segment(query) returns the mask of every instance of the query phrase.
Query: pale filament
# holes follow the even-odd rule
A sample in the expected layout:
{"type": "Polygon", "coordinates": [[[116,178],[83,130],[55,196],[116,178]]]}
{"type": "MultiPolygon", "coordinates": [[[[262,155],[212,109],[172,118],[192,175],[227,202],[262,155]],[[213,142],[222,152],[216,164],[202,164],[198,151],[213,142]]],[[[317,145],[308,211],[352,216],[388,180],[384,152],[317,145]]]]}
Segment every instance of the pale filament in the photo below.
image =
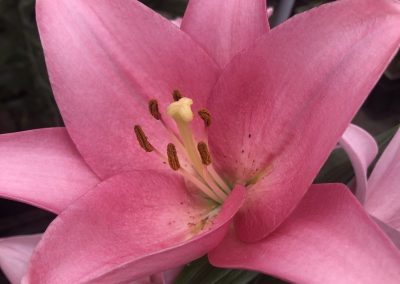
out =
{"type": "MultiPolygon", "coordinates": [[[[200,180],[188,171],[188,169],[184,167],[181,167],[178,171],[183,177],[192,183],[199,189],[207,196],[213,200],[218,201],[216,202],[222,203],[226,197],[226,196],[217,195],[215,192],[208,187],[200,180]]],[[[162,160],[167,163],[168,161],[168,157],[164,155],[158,150],[155,147],[153,150],[158,157],[162,160]]]]}

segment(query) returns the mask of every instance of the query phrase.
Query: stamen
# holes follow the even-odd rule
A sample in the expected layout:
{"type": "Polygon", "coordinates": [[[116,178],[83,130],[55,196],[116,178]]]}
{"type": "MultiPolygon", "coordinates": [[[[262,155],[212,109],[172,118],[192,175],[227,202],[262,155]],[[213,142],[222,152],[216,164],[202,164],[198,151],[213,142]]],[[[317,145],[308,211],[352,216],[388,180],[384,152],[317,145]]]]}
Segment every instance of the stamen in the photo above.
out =
{"type": "Polygon", "coordinates": [[[212,165],[210,166],[208,166],[208,171],[209,171],[211,176],[222,189],[225,194],[228,194],[230,192],[230,188],[227,183],[223,180],[215,170],[212,165]]]}
{"type": "Polygon", "coordinates": [[[183,99],[183,97],[179,91],[180,90],[174,90],[172,94],[174,101],[179,101],[182,97],[183,99]]]}
{"type": "Polygon", "coordinates": [[[209,127],[211,124],[211,116],[210,112],[206,109],[202,109],[198,111],[198,113],[201,119],[204,121],[205,127],[209,127]]]}
{"type": "Polygon", "coordinates": [[[170,143],[167,146],[167,150],[168,162],[171,168],[175,171],[177,171],[180,167],[179,159],[178,158],[176,149],[174,144],[170,143]]]}
{"type": "Polygon", "coordinates": [[[134,131],[136,135],[138,141],[141,147],[147,152],[151,152],[155,149],[154,148],[149,142],[147,137],[142,129],[139,125],[135,125],[134,127],[134,131]]]}
{"type": "Polygon", "coordinates": [[[180,169],[179,172],[186,178],[190,181],[207,196],[213,200],[217,201],[219,203],[223,203],[223,202],[226,197],[226,196],[223,198],[217,197],[219,196],[206,185],[193,175],[189,173],[183,169],[180,169]]]}
{"type": "Polygon", "coordinates": [[[199,142],[197,146],[201,159],[203,164],[208,166],[209,165],[210,165],[212,161],[211,156],[208,149],[207,144],[204,142],[199,142]]]}
{"type": "Polygon", "coordinates": [[[218,185],[214,183],[206,168],[203,170],[203,174],[202,176],[206,183],[210,188],[211,190],[219,199],[224,200],[226,199],[227,195],[224,191],[221,191],[221,189],[218,185]]]}
{"type": "Polygon", "coordinates": [[[151,114],[156,120],[160,120],[161,118],[161,113],[159,111],[158,104],[157,100],[153,99],[149,101],[149,110],[151,114]]]}

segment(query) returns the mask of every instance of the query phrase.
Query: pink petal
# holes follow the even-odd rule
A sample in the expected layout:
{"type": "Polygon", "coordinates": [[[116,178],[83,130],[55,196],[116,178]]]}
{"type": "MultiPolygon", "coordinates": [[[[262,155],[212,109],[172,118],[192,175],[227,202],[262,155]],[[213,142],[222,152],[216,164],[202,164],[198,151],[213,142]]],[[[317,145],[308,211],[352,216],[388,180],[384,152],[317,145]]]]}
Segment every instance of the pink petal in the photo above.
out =
{"type": "Polygon", "coordinates": [[[178,27],[180,27],[182,22],[182,18],[180,17],[178,17],[176,18],[170,21],[178,27]]]}
{"type": "Polygon", "coordinates": [[[129,284],[165,284],[163,280],[163,276],[162,273],[158,273],[156,274],[144,277],[134,281],[130,281],[129,284]]]}
{"type": "Polygon", "coordinates": [[[367,132],[363,129],[351,123],[342,136],[339,142],[349,157],[355,172],[356,182],[356,190],[355,192],[357,197],[362,204],[364,203],[367,189],[367,172],[369,166],[376,156],[378,152],[378,147],[376,142],[374,138],[367,132]]]}
{"type": "Polygon", "coordinates": [[[0,135],[0,197],[16,200],[49,210],[55,213],[59,213],[79,197],[97,184],[99,180],[87,166],[77,151],[64,128],[49,128],[44,129],[0,135]]]}
{"type": "Polygon", "coordinates": [[[163,284],[162,280],[158,279],[160,278],[155,279],[151,276],[147,276],[140,279],[131,282],[128,284],[163,284]]]}
{"type": "Polygon", "coordinates": [[[213,205],[196,200],[186,192],[184,181],[178,176],[152,171],[137,171],[126,175],[113,177],[103,183],[72,205],[55,220],[46,232],[32,259],[32,264],[27,280],[33,283],[75,283],[79,282],[104,283],[122,283],[140,278],[146,275],[176,267],[203,255],[218,244],[226,234],[231,219],[243,202],[245,195],[245,188],[238,186],[224,204],[217,218],[208,222],[209,226],[201,228],[204,215],[212,209],[213,205]]]}
{"type": "Polygon", "coordinates": [[[238,222],[240,239],[250,241],[256,241],[266,236],[286,218],[302,197],[357,110],[380,76],[400,44],[400,6],[389,0],[355,0],[351,1],[338,1],[299,15],[279,26],[261,38],[255,46],[235,57],[221,76],[208,103],[208,108],[213,116],[213,122],[209,131],[210,146],[216,166],[235,181],[246,182],[261,174],[266,174],[265,178],[249,191],[249,198],[239,214],[238,222]]]}
{"type": "Polygon", "coordinates": [[[29,261],[33,251],[40,239],[42,235],[31,235],[29,236],[21,236],[5,238],[0,240],[0,267],[3,271],[12,284],[19,284],[27,271],[29,261]]]}
{"type": "Polygon", "coordinates": [[[400,179],[400,129],[394,137],[380,158],[373,171],[368,182],[368,189],[365,203],[365,207],[369,213],[396,229],[400,231],[400,189],[399,191],[400,179]]]}
{"type": "MultiPolygon", "coordinates": [[[[385,159],[382,169],[382,162],[378,162],[381,166],[375,167],[377,171],[374,176],[380,175],[378,179],[383,182],[383,184],[371,182],[367,182],[367,175],[368,167],[378,152],[377,144],[372,136],[362,129],[354,125],[350,125],[342,137],[340,143],[349,156],[352,162],[355,171],[357,184],[356,193],[357,198],[363,203],[365,202],[365,195],[370,196],[370,192],[378,194],[373,197],[368,199],[369,203],[375,203],[377,207],[390,216],[388,220],[392,219],[396,220],[396,217],[400,218],[400,209],[399,200],[400,196],[396,198],[399,183],[398,172],[400,168],[400,138],[395,136],[382,159],[385,159]],[[374,198],[383,198],[380,200],[374,200],[374,198]],[[396,170],[396,165],[399,168],[396,170]]],[[[400,232],[394,228],[373,216],[374,220],[389,237],[396,246],[400,248],[400,232]]]]}
{"type": "Polygon", "coordinates": [[[396,246],[400,249],[400,231],[395,229],[387,224],[372,216],[371,216],[372,218],[386,234],[396,246]]]}
{"type": "MultiPolygon", "coordinates": [[[[150,281],[150,283],[155,284],[173,284],[175,279],[183,269],[183,266],[179,266],[181,267],[170,269],[168,270],[163,272],[154,274],[147,278],[143,278],[144,281],[150,281]]],[[[137,279],[134,283],[138,282],[138,283],[142,284],[137,279]]],[[[147,284],[147,282],[142,283],[145,284],[147,284]]]]}
{"type": "Polygon", "coordinates": [[[179,266],[179,267],[174,268],[163,272],[162,275],[163,284],[172,284],[176,278],[181,272],[183,270],[183,266],[179,266]]]}
{"type": "Polygon", "coordinates": [[[229,238],[225,239],[220,246],[209,254],[210,262],[219,267],[251,269],[270,274],[295,283],[324,283],[328,284],[353,283],[373,284],[378,283],[397,283],[400,278],[400,253],[370,218],[345,186],[338,184],[327,184],[323,185],[313,185],[300,204],[285,222],[278,229],[265,239],[259,242],[250,244],[242,243],[231,234],[229,238]]]}
{"type": "Polygon", "coordinates": [[[137,124],[142,125],[152,144],[164,152],[169,139],[169,134],[160,122],[152,118],[148,110],[148,100],[154,98],[158,100],[160,112],[165,115],[167,106],[172,100],[171,92],[177,88],[185,95],[195,99],[195,108],[204,107],[207,98],[219,74],[218,68],[211,58],[187,35],[167,20],[152,11],[137,1],[113,0],[38,0],[37,5],[37,18],[52,87],[69,133],[90,167],[102,178],[109,177],[119,172],[134,169],[165,167],[156,154],[146,154],[139,146],[133,133],[133,126],[137,124]]]}
{"type": "MultiPolygon", "coordinates": [[[[30,259],[33,251],[39,242],[42,236],[40,233],[36,235],[19,236],[0,239],[0,267],[12,284],[19,284],[24,276],[27,272],[30,259]]],[[[176,270],[171,270],[161,274],[160,278],[155,275],[147,276],[130,283],[133,284],[163,284],[172,283],[171,279],[164,280],[165,276],[163,274],[169,275],[171,273],[172,278],[176,270]]]]}
{"type": "Polygon", "coordinates": [[[266,0],[254,0],[250,1],[236,0],[227,1],[221,0],[190,0],[181,25],[181,29],[187,33],[209,53],[221,67],[224,67],[237,53],[253,44],[257,38],[266,33],[269,29],[266,4],[266,0]]]}
{"type": "Polygon", "coordinates": [[[268,7],[267,10],[267,16],[268,18],[272,16],[274,11],[274,8],[272,7],[268,7]]]}

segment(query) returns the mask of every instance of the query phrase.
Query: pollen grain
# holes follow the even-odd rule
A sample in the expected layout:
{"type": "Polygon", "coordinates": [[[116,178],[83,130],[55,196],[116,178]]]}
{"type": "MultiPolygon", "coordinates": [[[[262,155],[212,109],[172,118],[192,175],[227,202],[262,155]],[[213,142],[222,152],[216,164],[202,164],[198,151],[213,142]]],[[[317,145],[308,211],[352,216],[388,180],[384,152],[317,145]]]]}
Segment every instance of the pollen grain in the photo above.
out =
{"type": "Polygon", "coordinates": [[[177,171],[180,167],[179,159],[178,158],[176,149],[174,144],[173,143],[169,143],[167,146],[167,150],[168,162],[171,168],[175,171],[177,171]]]}
{"type": "Polygon", "coordinates": [[[178,101],[183,97],[179,90],[174,90],[172,94],[174,101],[178,101]]]}
{"type": "Polygon", "coordinates": [[[211,156],[206,143],[204,142],[199,142],[197,146],[198,150],[199,153],[203,164],[206,165],[210,165],[212,162],[211,156]]]}
{"type": "Polygon", "coordinates": [[[160,120],[161,118],[161,113],[159,111],[158,104],[157,100],[153,99],[151,100],[150,100],[148,105],[149,107],[149,111],[152,116],[157,120],[160,120]]]}
{"type": "Polygon", "coordinates": [[[138,141],[140,145],[146,152],[150,152],[154,151],[154,147],[152,146],[148,140],[148,139],[143,130],[139,125],[135,125],[134,127],[134,131],[136,135],[138,141]]]}
{"type": "Polygon", "coordinates": [[[200,117],[204,122],[205,127],[209,127],[211,124],[211,115],[209,111],[207,109],[203,108],[198,111],[198,113],[200,117]]]}

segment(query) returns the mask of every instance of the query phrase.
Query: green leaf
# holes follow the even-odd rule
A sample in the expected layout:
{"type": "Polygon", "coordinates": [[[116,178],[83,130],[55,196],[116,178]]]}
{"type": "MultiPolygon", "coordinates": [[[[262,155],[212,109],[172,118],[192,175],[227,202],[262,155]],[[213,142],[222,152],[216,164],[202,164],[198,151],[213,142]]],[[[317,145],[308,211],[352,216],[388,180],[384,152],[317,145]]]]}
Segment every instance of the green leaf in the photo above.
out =
{"type": "Polygon", "coordinates": [[[351,179],[355,175],[350,161],[347,155],[344,150],[340,148],[333,151],[317,176],[314,183],[331,183],[336,182],[343,183],[347,184],[351,179]]]}
{"type": "Polygon", "coordinates": [[[259,273],[242,270],[223,269],[214,267],[209,263],[208,258],[205,256],[201,258],[185,266],[185,267],[173,284],[189,284],[193,283],[200,284],[244,284],[249,283],[259,275],[259,273]]]}
{"type": "Polygon", "coordinates": [[[388,78],[392,80],[400,79],[400,53],[399,51],[387,69],[385,73],[388,78]]]}
{"type": "Polygon", "coordinates": [[[249,283],[253,280],[258,276],[261,275],[257,272],[241,270],[230,270],[228,274],[215,283],[218,284],[236,284],[249,283]]]}
{"type": "Polygon", "coordinates": [[[287,283],[273,277],[264,275],[257,272],[244,270],[226,269],[217,268],[213,266],[209,263],[208,259],[206,256],[194,261],[186,266],[177,278],[173,284],[190,284],[194,283],[199,284],[255,284],[261,283],[265,284],[270,283],[277,283],[282,284],[287,283]]]}

